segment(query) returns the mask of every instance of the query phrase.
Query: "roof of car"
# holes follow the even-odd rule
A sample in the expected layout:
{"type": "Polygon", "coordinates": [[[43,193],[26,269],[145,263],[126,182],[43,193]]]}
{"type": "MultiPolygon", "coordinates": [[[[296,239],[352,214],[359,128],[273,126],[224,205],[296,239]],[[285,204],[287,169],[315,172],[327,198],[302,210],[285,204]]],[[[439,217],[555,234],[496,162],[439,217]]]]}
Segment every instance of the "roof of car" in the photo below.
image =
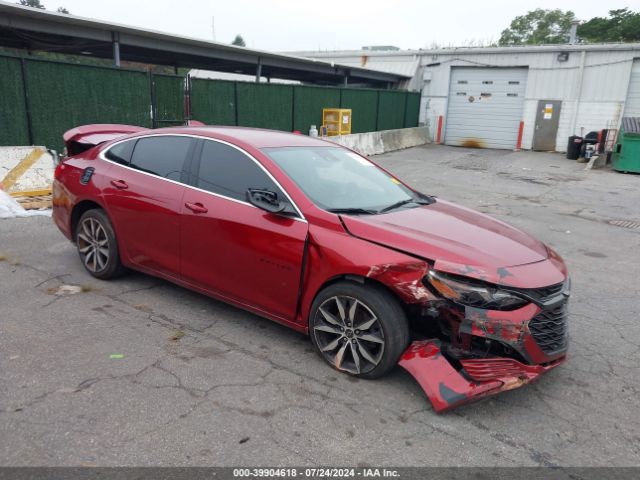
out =
{"type": "Polygon", "coordinates": [[[304,135],[272,130],[245,127],[223,126],[188,126],[186,127],[172,127],[161,129],[153,130],[153,133],[161,133],[159,132],[189,134],[207,136],[214,138],[233,139],[249,144],[257,148],[300,146],[317,147],[339,146],[325,140],[304,135]]]}

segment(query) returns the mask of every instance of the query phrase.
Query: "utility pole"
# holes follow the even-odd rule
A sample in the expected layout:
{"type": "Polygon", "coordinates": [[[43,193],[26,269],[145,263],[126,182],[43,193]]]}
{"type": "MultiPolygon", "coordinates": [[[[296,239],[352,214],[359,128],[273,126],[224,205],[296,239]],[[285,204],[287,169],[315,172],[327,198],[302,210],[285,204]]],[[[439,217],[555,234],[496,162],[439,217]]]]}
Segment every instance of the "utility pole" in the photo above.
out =
{"type": "Polygon", "coordinates": [[[212,16],[211,21],[212,37],[213,41],[216,41],[215,26],[215,18],[216,17],[212,16]]]}

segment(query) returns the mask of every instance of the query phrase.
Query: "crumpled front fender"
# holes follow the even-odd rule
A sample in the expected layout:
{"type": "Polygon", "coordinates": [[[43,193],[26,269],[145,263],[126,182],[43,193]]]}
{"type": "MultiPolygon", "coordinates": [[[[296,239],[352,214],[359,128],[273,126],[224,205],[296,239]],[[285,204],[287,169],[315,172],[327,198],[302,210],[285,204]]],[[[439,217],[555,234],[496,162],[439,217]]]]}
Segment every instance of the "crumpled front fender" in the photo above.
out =
{"type": "Polygon", "coordinates": [[[510,358],[498,357],[460,360],[466,376],[455,368],[442,353],[440,340],[435,339],[414,341],[401,357],[399,364],[413,376],[429,398],[435,411],[439,413],[482,398],[519,387],[536,380],[543,374],[566,361],[566,356],[546,365],[527,365],[510,358]]]}

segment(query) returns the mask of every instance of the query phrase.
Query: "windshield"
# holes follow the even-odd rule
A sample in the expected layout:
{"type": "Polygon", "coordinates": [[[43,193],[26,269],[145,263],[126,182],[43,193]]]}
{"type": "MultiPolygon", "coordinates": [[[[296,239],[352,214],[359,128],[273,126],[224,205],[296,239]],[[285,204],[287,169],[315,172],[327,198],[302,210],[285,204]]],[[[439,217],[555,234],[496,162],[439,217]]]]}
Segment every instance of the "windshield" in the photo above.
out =
{"type": "Polygon", "coordinates": [[[340,147],[285,147],[281,148],[267,148],[263,151],[285,171],[317,206],[328,211],[362,213],[378,213],[391,207],[406,205],[412,203],[425,203],[424,200],[397,180],[361,156],[340,147]]]}

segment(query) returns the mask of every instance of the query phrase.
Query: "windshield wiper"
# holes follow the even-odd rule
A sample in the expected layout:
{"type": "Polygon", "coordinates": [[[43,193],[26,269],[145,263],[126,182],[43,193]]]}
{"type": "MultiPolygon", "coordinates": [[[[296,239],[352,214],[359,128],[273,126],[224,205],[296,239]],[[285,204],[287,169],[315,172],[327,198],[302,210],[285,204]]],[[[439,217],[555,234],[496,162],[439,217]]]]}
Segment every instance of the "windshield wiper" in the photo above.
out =
{"type": "Polygon", "coordinates": [[[407,204],[414,203],[420,205],[427,205],[431,203],[429,200],[420,198],[409,198],[411,199],[406,199],[395,203],[384,208],[378,211],[378,213],[384,213],[391,210],[395,209],[407,204]]]}
{"type": "Polygon", "coordinates": [[[341,214],[375,214],[380,213],[376,210],[360,208],[333,208],[326,210],[332,213],[341,214]]]}

